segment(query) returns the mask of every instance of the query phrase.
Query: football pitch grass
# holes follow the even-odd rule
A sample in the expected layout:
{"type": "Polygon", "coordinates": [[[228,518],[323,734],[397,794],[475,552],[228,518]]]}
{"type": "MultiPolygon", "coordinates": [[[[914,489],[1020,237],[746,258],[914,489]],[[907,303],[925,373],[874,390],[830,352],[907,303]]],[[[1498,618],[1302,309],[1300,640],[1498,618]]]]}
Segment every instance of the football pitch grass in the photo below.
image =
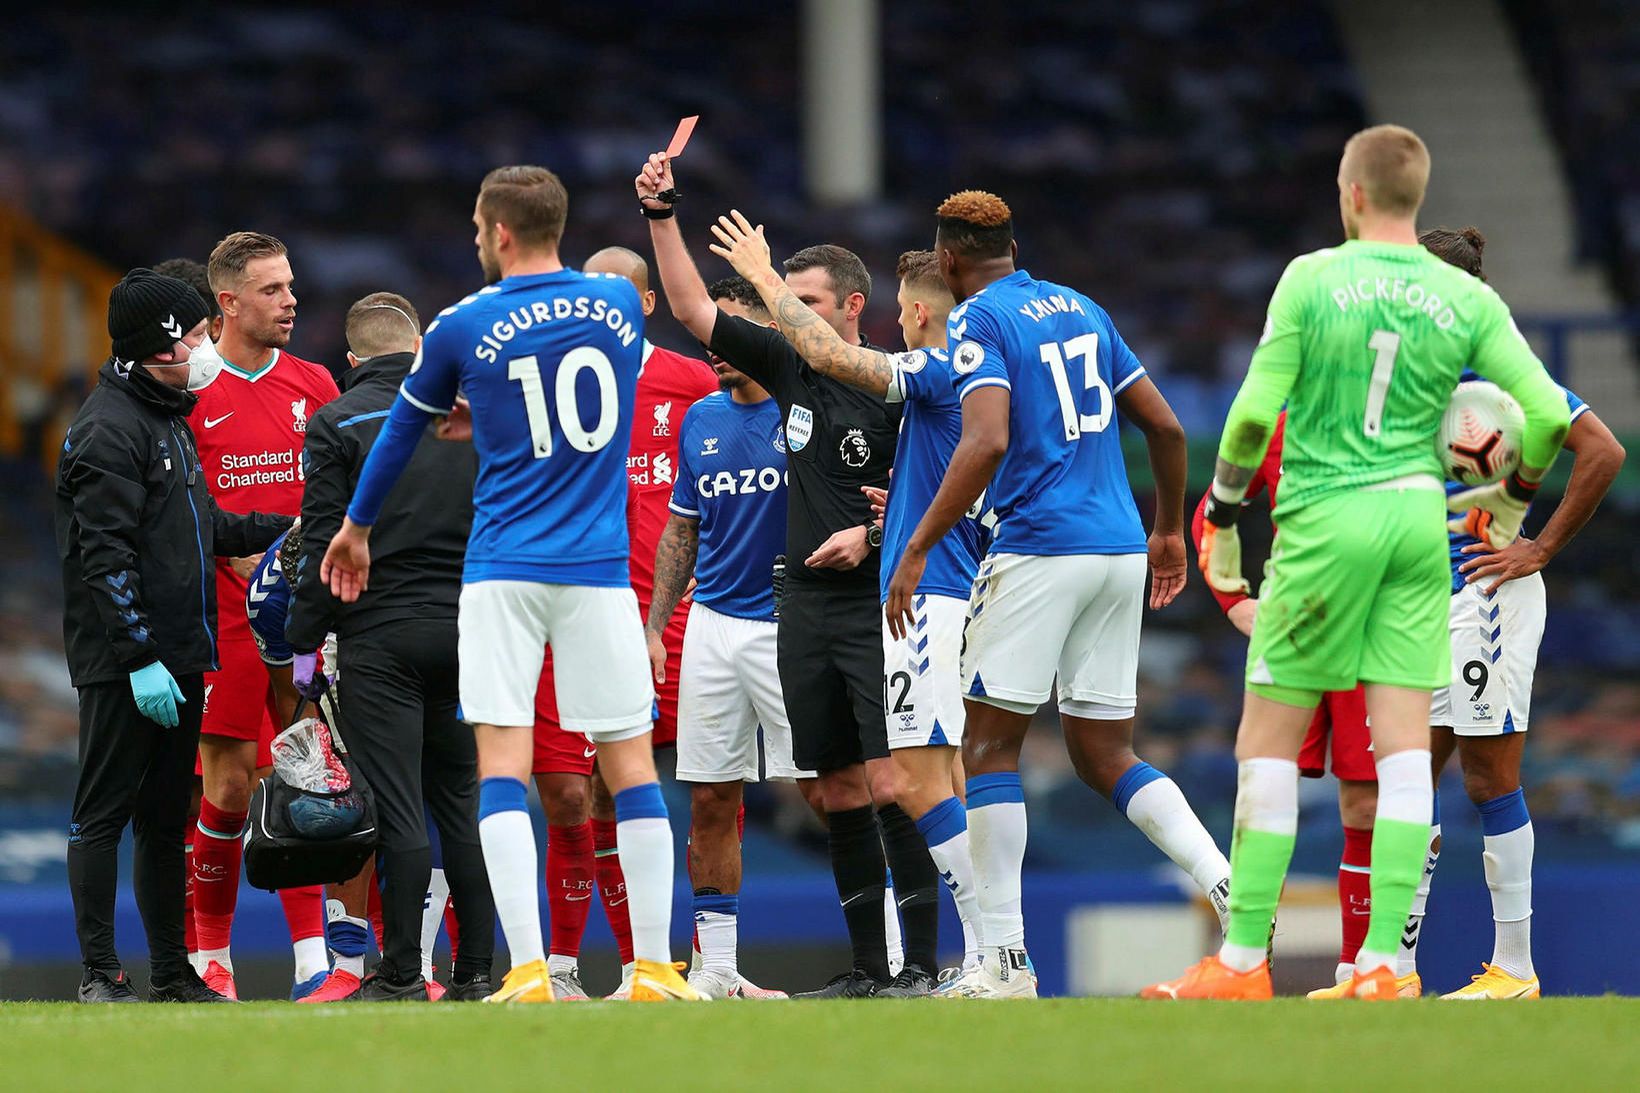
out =
{"type": "Polygon", "coordinates": [[[467,1093],[502,1091],[743,1089],[1186,1089],[1631,1088],[1640,1054],[1640,1000],[1611,997],[1469,1004],[1422,1001],[1382,1005],[1290,999],[1261,1004],[1144,1002],[1124,999],[1068,999],[1027,1002],[870,1001],[648,1005],[582,1003],[527,1007],[391,1004],[82,1007],[71,1003],[0,1003],[5,1087],[19,1091],[84,1089],[196,1091],[454,1089],[467,1093]]]}

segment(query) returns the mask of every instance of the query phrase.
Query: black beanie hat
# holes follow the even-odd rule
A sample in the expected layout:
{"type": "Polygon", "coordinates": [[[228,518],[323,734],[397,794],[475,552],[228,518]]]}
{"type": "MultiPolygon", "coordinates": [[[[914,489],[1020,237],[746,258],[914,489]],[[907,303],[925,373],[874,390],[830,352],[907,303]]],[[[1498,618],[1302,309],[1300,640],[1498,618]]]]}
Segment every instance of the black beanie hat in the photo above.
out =
{"type": "Polygon", "coordinates": [[[109,301],[107,325],[115,358],[135,363],[168,351],[208,315],[206,304],[195,289],[185,281],[156,273],[147,267],[130,270],[112,290],[109,301]]]}

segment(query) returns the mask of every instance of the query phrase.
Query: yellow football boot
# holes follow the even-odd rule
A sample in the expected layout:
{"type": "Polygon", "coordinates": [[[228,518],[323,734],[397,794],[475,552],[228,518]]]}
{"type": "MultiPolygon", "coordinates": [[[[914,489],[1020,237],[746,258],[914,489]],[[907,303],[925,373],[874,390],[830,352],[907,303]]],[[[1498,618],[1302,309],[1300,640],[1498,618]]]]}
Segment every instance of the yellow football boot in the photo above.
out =
{"type": "Polygon", "coordinates": [[[688,984],[681,974],[688,966],[682,962],[656,962],[639,959],[635,965],[630,998],[632,1002],[701,1001],[708,1000],[688,984]]]}
{"type": "Polygon", "coordinates": [[[500,989],[483,999],[484,1002],[505,1004],[550,1003],[554,1000],[548,968],[545,960],[536,960],[523,965],[513,967],[506,975],[500,989]]]}
{"type": "Polygon", "coordinates": [[[1379,967],[1365,973],[1357,970],[1345,985],[1344,998],[1366,1001],[1388,1001],[1400,999],[1397,977],[1388,967],[1379,967]]]}
{"type": "Polygon", "coordinates": [[[1472,977],[1470,985],[1440,996],[1448,1000],[1479,1000],[1536,999],[1540,997],[1540,983],[1537,975],[1527,979],[1517,978],[1490,964],[1483,964],[1483,973],[1472,977]]]}
{"type": "MultiPolygon", "coordinates": [[[[1308,992],[1306,997],[1313,1000],[1338,1000],[1353,996],[1349,993],[1353,982],[1347,979],[1330,987],[1321,988],[1308,992]]],[[[1412,972],[1396,978],[1397,995],[1401,998],[1421,998],[1421,980],[1417,972],[1412,972]]]]}

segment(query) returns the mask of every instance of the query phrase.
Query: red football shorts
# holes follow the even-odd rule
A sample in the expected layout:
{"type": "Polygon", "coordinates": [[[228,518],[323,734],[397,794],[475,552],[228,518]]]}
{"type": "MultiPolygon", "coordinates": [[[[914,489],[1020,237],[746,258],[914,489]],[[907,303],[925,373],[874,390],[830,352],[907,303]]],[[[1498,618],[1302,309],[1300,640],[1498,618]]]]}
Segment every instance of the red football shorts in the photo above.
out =
{"type": "Polygon", "coordinates": [[[1298,762],[1301,775],[1308,777],[1321,777],[1326,768],[1330,749],[1331,771],[1338,779],[1357,781],[1376,781],[1375,761],[1371,746],[1363,688],[1359,686],[1351,691],[1324,692],[1301,748],[1298,762]]]}
{"type": "Polygon", "coordinates": [[[206,673],[201,734],[258,742],[256,763],[259,767],[271,765],[270,744],[277,731],[278,711],[266,666],[254,641],[228,638],[218,642],[219,670],[206,673]]]}

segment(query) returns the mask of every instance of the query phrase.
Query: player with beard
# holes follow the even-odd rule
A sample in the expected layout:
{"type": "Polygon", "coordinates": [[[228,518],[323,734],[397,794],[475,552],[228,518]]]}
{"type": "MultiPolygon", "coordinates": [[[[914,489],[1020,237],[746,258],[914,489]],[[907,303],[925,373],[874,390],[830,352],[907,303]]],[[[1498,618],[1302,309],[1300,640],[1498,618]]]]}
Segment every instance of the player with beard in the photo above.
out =
{"type": "MultiPolygon", "coordinates": [[[[327,369],[287,353],[296,311],[292,269],[284,244],[270,235],[236,231],[222,240],[213,251],[206,269],[224,319],[217,349],[223,365],[217,380],[203,390],[190,417],[211,494],[226,512],[299,511],[303,490],[300,460],[309,416],[339,393],[327,369]]],[[[204,715],[199,746],[203,791],[193,853],[195,928],[201,974],[219,992],[236,997],[229,943],[238,892],[242,849],[240,839],[253,787],[271,763],[268,749],[273,735],[281,728],[277,696],[242,609],[253,560],[239,569],[222,559],[216,566],[218,617],[219,670],[206,674],[204,715]]],[[[293,1000],[316,988],[328,975],[323,889],[316,885],[280,892],[295,954],[293,1000]]]]}
{"type": "Polygon", "coordinates": [[[459,613],[460,700],[463,717],[474,724],[478,747],[480,839],[497,910],[513,966],[490,1002],[542,1003],[554,1000],[539,917],[537,845],[525,802],[533,755],[534,699],[547,645],[556,657],[555,689],[562,723],[600,748],[600,763],[614,797],[618,844],[626,870],[635,963],[633,1001],[700,1000],[669,960],[673,845],[650,742],[654,694],[628,564],[626,460],[642,349],[643,309],[635,287],[623,278],[567,270],[558,256],[569,198],[557,176],[542,167],[514,166],[488,173],[474,207],[475,243],[487,285],[443,311],[427,329],[422,346],[359,477],[352,504],[321,565],[321,577],[344,602],[356,601],[370,579],[370,530],[432,416],[456,416],[470,422],[479,465],[459,613]],[[458,387],[469,401],[456,415],[458,387]]]}
{"type": "MultiPolygon", "coordinates": [[[[615,996],[625,999],[631,989],[632,942],[625,883],[616,842],[614,803],[595,767],[596,749],[582,735],[565,730],[559,722],[550,651],[536,693],[534,775],[548,824],[545,869],[550,921],[549,960],[557,1000],[584,1000],[578,962],[594,885],[598,891],[622,960],[622,982],[615,996]]],[[[665,526],[678,452],[676,431],[687,408],[718,389],[717,377],[704,361],[653,345],[646,338],[637,389],[633,431],[627,461],[629,491],[630,576],[642,616],[648,617],[656,548],[665,526]]],[[[583,265],[583,273],[622,276],[638,290],[645,318],[654,312],[656,300],[645,259],[625,247],[607,247],[593,254],[583,265]]],[[[677,731],[678,681],[674,678],[656,683],[655,747],[673,747],[677,731]]],[[[689,604],[687,596],[670,616],[664,635],[671,657],[680,656],[689,604]]]]}

